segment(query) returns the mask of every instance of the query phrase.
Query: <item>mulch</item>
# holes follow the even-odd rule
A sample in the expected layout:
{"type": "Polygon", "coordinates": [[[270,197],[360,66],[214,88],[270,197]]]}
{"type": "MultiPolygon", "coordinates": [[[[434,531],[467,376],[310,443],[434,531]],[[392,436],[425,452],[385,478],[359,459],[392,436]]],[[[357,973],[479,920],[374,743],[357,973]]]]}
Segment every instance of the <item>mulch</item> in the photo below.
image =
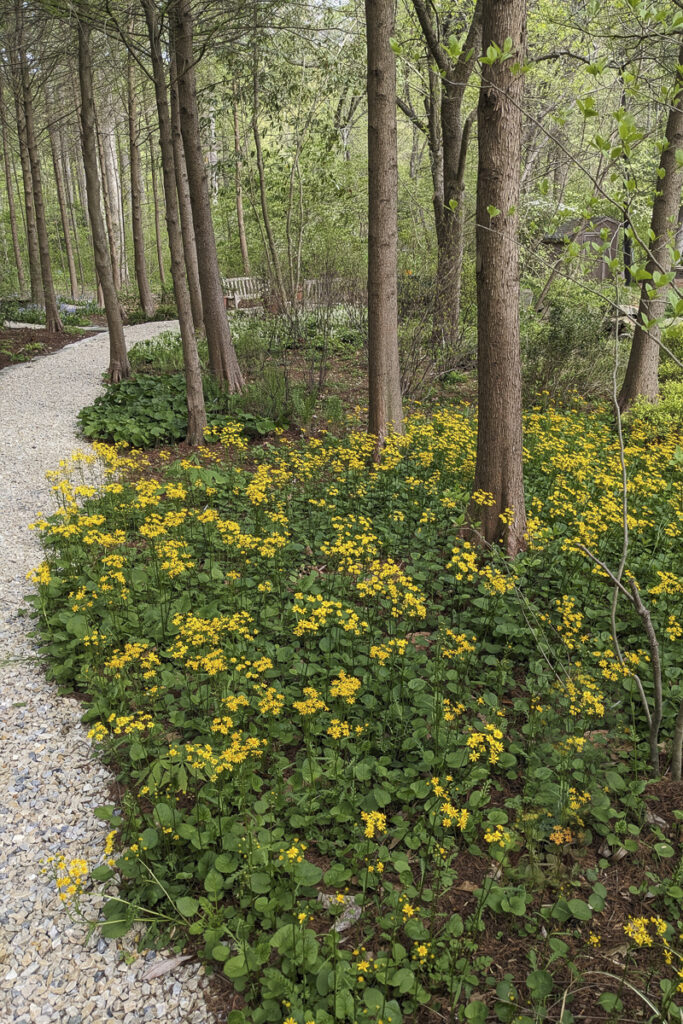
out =
{"type": "Polygon", "coordinates": [[[76,333],[47,333],[44,327],[37,326],[22,328],[0,328],[0,369],[26,362],[38,357],[51,354],[81,339],[93,336],[101,332],[78,329],[76,333]]]}

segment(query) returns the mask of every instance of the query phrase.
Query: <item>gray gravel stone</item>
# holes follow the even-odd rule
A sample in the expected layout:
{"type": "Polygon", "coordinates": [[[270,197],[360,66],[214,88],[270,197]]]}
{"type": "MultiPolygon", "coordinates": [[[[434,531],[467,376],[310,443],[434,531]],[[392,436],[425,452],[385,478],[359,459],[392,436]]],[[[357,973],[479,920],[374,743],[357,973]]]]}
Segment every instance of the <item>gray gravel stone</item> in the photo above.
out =
{"type": "MultiPolygon", "coordinates": [[[[91,755],[87,733],[80,723],[82,708],[78,702],[60,697],[41,671],[30,636],[30,619],[21,615],[23,599],[30,585],[24,576],[43,559],[37,536],[26,528],[39,514],[51,512],[54,506],[45,474],[74,450],[88,448],[75,433],[77,411],[96,397],[108,359],[107,334],[77,342],[50,356],[0,371],[0,692],[0,1023],[10,1024],[98,1024],[110,1020],[125,1024],[161,1019],[166,1024],[214,1024],[204,1002],[207,979],[198,964],[187,961],[168,974],[148,982],[141,981],[148,964],[129,937],[108,942],[95,936],[86,944],[86,925],[69,919],[51,878],[40,871],[43,860],[57,851],[95,863],[101,861],[107,825],[93,817],[94,808],[107,801],[111,776],[91,755]],[[122,952],[135,957],[130,967],[120,961],[122,952]]],[[[126,329],[128,344],[178,325],[169,321],[126,329]]],[[[103,898],[93,893],[81,901],[87,918],[96,919],[103,898]]]]}

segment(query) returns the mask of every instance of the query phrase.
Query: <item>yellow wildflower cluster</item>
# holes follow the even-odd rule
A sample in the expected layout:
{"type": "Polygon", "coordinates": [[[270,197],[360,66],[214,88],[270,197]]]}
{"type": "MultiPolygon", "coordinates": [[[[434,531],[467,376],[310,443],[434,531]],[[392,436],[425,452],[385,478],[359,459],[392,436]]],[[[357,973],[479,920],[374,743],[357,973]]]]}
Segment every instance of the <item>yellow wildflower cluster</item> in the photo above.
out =
{"type": "Polygon", "coordinates": [[[449,722],[454,720],[465,712],[465,705],[460,702],[452,703],[449,698],[444,698],[442,703],[444,720],[449,722]]]}
{"type": "Polygon", "coordinates": [[[344,631],[359,636],[368,628],[368,623],[360,618],[354,608],[343,606],[339,600],[325,599],[321,594],[305,595],[301,593],[296,593],[292,610],[297,619],[297,623],[293,630],[294,635],[303,636],[309,633],[315,633],[327,628],[328,624],[335,625],[344,631]]]}
{"type": "Polygon", "coordinates": [[[456,633],[450,629],[444,630],[444,638],[442,650],[442,657],[449,659],[457,659],[467,654],[474,652],[476,639],[474,636],[468,638],[464,633],[456,633]]]}
{"type": "Polygon", "coordinates": [[[377,538],[371,527],[370,521],[366,517],[349,515],[345,517],[332,517],[331,524],[335,535],[333,541],[323,541],[320,546],[322,552],[337,563],[340,570],[353,574],[359,574],[370,560],[376,558],[378,553],[377,538]]]}
{"type": "Polygon", "coordinates": [[[297,701],[293,702],[294,709],[301,715],[305,717],[315,715],[317,712],[329,710],[327,706],[320,696],[317,690],[312,687],[305,687],[303,691],[306,700],[297,701]]]}
{"type": "Polygon", "coordinates": [[[490,764],[497,764],[503,749],[503,733],[496,725],[486,724],[483,732],[477,731],[472,731],[465,742],[469,750],[469,761],[478,761],[483,754],[487,755],[490,764]]]}
{"type": "Polygon", "coordinates": [[[26,579],[35,584],[42,586],[46,586],[49,584],[51,577],[50,569],[47,561],[43,561],[36,568],[29,570],[26,574],[26,579]]]}
{"type": "Polygon", "coordinates": [[[368,838],[374,838],[376,833],[381,833],[386,832],[387,827],[386,816],[384,813],[377,811],[361,812],[361,816],[365,826],[364,835],[368,838]]]}
{"type": "Polygon", "coordinates": [[[356,699],[356,695],[361,686],[361,681],[356,677],[348,675],[344,670],[340,670],[338,677],[333,680],[330,689],[330,696],[343,698],[348,705],[353,705],[356,699]]]}
{"type": "Polygon", "coordinates": [[[149,644],[136,642],[126,644],[123,649],[115,649],[105,663],[105,668],[112,669],[118,673],[122,669],[131,664],[139,665],[142,673],[142,678],[146,680],[155,677],[160,660],[157,654],[151,650],[149,644]]]}
{"type": "Polygon", "coordinates": [[[423,619],[427,613],[425,597],[407,574],[403,572],[398,564],[391,560],[382,561],[374,560],[369,565],[367,573],[355,586],[362,597],[381,597],[389,600],[391,607],[391,614],[395,619],[405,617],[423,619]]]}
{"type": "Polygon", "coordinates": [[[277,718],[281,713],[285,703],[285,696],[273,687],[262,683],[258,683],[253,687],[258,696],[257,705],[260,714],[265,715],[271,715],[277,718]]]}
{"type": "Polygon", "coordinates": [[[152,729],[155,725],[151,715],[147,713],[140,712],[132,715],[117,715],[113,713],[108,717],[107,721],[110,730],[113,735],[130,735],[136,733],[142,733],[152,729]]]}
{"type": "Polygon", "coordinates": [[[557,825],[551,831],[549,835],[549,840],[558,846],[571,843],[574,838],[570,829],[557,825]]]}
{"type": "Polygon", "coordinates": [[[365,727],[362,725],[351,726],[349,722],[332,718],[326,733],[334,739],[344,739],[349,738],[353,735],[359,736],[363,732],[365,727]]]}
{"type": "Polygon", "coordinates": [[[631,917],[624,926],[624,930],[628,937],[638,946],[652,946],[656,937],[662,938],[665,934],[667,930],[667,925],[665,921],[658,917],[653,916],[649,917],[631,917]]]}
{"type": "Polygon", "coordinates": [[[408,645],[408,641],[400,638],[392,638],[381,644],[377,644],[370,646],[369,656],[383,664],[395,655],[401,656],[404,655],[408,645]]]}
{"type": "Polygon", "coordinates": [[[47,857],[46,863],[51,871],[55,873],[55,879],[60,900],[66,903],[77,900],[84,890],[88,874],[88,865],[86,860],[82,858],[73,858],[68,861],[63,853],[47,857]]]}

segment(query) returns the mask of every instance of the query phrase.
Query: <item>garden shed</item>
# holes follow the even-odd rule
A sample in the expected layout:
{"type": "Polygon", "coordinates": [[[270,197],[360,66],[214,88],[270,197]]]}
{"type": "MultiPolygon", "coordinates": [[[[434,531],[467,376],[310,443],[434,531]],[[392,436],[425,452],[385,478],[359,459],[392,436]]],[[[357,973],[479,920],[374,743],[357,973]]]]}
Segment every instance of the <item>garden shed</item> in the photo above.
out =
{"type": "Polygon", "coordinates": [[[578,218],[570,220],[560,225],[554,233],[545,237],[542,242],[554,250],[556,259],[561,257],[563,248],[570,242],[576,242],[588,254],[594,251],[593,246],[601,247],[598,256],[589,257],[593,264],[589,270],[590,277],[594,280],[602,282],[611,276],[609,261],[620,256],[619,234],[622,226],[620,222],[608,216],[601,216],[589,220],[578,218]]]}

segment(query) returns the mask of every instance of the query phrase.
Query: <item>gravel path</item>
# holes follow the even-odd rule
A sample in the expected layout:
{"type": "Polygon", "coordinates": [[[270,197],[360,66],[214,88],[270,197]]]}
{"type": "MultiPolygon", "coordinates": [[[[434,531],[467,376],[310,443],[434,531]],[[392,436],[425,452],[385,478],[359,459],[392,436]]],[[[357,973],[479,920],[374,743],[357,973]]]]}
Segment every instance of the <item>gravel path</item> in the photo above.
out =
{"type": "MultiPolygon", "coordinates": [[[[167,1024],[208,1024],[216,1019],[206,1010],[203,991],[207,984],[202,970],[191,961],[152,981],[143,977],[163,955],[135,956],[132,941],[94,938],[86,944],[86,927],[70,920],[56,894],[54,881],[41,873],[41,861],[52,853],[64,852],[68,858],[83,857],[91,864],[99,862],[108,826],[93,817],[93,809],[108,800],[109,773],[92,757],[85,729],[80,725],[81,708],[76,701],[59,697],[40,669],[28,631],[31,622],[18,616],[28,585],[24,574],[43,559],[38,541],[26,524],[55,507],[44,473],[77,448],[87,447],[75,436],[76,412],[96,396],[108,357],[108,335],[102,335],[70,345],[53,355],[0,371],[0,1021],[4,1024],[81,1024],[163,1022],[167,1024]]],[[[177,325],[171,322],[127,328],[126,339],[130,343],[177,325]]],[[[101,898],[89,895],[82,903],[87,916],[96,917],[101,898]]]]}

